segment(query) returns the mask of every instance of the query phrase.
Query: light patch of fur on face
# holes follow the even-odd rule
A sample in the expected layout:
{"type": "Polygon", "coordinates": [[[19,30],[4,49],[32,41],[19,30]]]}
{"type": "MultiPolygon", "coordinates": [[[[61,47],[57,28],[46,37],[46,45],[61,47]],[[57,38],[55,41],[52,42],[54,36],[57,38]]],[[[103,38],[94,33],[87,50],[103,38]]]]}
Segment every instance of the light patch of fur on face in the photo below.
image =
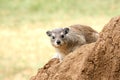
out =
{"type": "Polygon", "coordinates": [[[55,38],[55,33],[52,33],[52,37],[51,38],[54,36],[55,38]]]}
{"type": "Polygon", "coordinates": [[[60,35],[65,35],[64,32],[61,32],[60,35]]]}

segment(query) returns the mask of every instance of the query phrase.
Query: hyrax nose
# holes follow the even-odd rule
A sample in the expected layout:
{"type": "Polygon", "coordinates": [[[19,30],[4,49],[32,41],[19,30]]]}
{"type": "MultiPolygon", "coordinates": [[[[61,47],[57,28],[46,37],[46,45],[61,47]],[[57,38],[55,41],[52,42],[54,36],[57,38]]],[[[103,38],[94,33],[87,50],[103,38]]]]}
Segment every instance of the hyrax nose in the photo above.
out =
{"type": "Polygon", "coordinates": [[[59,41],[58,39],[56,43],[59,45],[61,43],[60,39],[59,41]]]}

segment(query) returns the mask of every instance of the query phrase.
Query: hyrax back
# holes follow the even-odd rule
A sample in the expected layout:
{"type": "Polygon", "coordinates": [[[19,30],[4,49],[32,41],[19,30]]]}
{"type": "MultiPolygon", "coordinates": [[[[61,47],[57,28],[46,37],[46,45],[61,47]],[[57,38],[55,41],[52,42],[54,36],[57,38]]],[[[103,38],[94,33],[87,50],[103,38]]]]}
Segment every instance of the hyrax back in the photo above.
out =
{"type": "Polygon", "coordinates": [[[90,27],[85,25],[73,25],[69,27],[74,31],[79,34],[81,33],[84,37],[86,41],[86,43],[91,43],[96,41],[99,35],[97,31],[96,31],[90,27]]]}
{"type": "Polygon", "coordinates": [[[75,50],[77,48],[81,46],[82,45],[94,42],[97,40],[98,36],[99,36],[97,32],[90,27],[89,26],[81,25],[74,25],[70,26],[66,28],[61,28],[53,29],[52,31],[48,31],[46,32],[49,37],[50,35],[52,45],[54,46],[59,53],[59,55],[60,53],[59,58],[64,58],[64,56],[75,50]]]}

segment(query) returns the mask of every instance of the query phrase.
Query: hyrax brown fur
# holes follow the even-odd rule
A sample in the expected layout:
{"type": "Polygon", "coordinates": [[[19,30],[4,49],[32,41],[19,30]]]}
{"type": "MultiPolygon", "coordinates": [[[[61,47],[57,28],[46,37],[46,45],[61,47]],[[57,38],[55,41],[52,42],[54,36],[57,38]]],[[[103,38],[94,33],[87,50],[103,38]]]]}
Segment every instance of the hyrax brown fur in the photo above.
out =
{"type": "Polygon", "coordinates": [[[56,49],[58,53],[57,54],[55,57],[55,58],[59,58],[61,60],[68,54],[71,52],[75,51],[74,50],[82,45],[94,42],[96,41],[99,35],[98,32],[97,32],[90,27],[89,26],[81,25],[74,25],[64,28],[59,28],[51,30],[53,31],[48,31],[46,32],[49,37],[51,38],[51,42],[52,44],[56,49]]]}

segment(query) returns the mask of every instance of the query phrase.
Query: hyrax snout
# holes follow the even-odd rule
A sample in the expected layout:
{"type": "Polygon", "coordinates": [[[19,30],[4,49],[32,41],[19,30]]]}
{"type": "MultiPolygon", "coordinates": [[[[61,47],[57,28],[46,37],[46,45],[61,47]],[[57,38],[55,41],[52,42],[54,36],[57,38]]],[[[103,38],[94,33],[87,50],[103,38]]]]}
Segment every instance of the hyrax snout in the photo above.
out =
{"type": "Polygon", "coordinates": [[[90,27],[89,26],[81,25],[74,25],[64,28],[57,28],[50,31],[47,31],[46,34],[50,37],[51,43],[55,48],[57,51],[57,56],[54,57],[61,59],[59,60],[61,60],[68,54],[74,51],[74,50],[82,45],[90,43],[95,42],[99,36],[98,32],[97,32],[90,27]]]}

